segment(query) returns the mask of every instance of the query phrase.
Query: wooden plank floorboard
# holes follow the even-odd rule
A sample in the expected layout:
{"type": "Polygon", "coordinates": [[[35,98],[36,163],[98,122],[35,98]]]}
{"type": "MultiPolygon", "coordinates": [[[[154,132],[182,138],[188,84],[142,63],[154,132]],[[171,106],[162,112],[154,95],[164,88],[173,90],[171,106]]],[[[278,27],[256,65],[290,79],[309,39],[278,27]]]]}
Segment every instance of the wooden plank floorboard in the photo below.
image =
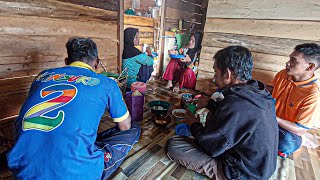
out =
{"type": "Polygon", "coordinates": [[[140,179],[142,180],[146,180],[155,179],[155,177],[158,173],[163,171],[166,167],[167,166],[160,161],[148,171],[147,174],[146,174],[140,179]]]}
{"type": "Polygon", "coordinates": [[[181,179],[182,175],[183,176],[187,169],[182,166],[179,166],[173,171],[172,176],[173,177],[177,179],[181,179]]]}
{"type": "Polygon", "coordinates": [[[156,144],[156,145],[149,150],[135,161],[129,166],[125,169],[124,168],[123,172],[128,178],[131,175],[150,158],[152,157],[152,155],[159,151],[162,147],[156,144]]]}
{"type": "Polygon", "coordinates": [[[134,175],[136,179],[141,179],[160,161],[161,157],[165,156],[165,153],[163,148],[161,146],[161,149],[150,157],[150,158],[133,173],[133,177],[134,175]]]}

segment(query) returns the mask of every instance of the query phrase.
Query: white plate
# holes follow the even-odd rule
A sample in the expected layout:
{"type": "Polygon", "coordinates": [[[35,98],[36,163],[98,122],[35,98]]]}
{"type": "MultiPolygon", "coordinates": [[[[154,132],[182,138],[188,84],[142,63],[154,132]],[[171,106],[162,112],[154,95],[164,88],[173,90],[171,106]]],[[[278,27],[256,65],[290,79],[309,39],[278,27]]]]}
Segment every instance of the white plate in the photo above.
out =
{"type": "Polygon", "coordinates": [[[187,114],[187,111],[184,109],[174,109],[172,112],[173,116],[179,119],[183,119],[186,118],[187,114]]]}

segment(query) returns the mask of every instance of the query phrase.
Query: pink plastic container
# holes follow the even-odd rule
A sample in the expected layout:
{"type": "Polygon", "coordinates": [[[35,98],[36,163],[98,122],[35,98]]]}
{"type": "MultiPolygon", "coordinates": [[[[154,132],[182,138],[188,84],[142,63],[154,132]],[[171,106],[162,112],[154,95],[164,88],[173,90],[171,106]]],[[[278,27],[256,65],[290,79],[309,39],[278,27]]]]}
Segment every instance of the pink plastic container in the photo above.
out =
{"type": "Polygon", "coordinates": [[[131,84],[131,91],[133,91],[137,90],[142,93],[144,93],[146,90],[146,83],[142,82],[135,82],[131,84]]]}

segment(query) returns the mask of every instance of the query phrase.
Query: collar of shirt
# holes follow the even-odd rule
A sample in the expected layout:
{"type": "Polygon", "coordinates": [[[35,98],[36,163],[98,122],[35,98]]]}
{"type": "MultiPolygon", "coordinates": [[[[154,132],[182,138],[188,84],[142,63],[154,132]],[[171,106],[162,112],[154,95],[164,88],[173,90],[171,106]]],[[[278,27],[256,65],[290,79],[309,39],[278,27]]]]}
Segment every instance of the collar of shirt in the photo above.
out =
{"type": "Polygon", "coordinates": [[[297,86],[304,86],[313,84],[316,80],[317,82],[317,77],[314,75],[310,78],[308,80],[297,82],[293,81],[293,77],[290,75],[288,78],[288,80],[292,82],[297,86]]]}
{"type": "Polygon", "coordinates": [[[72,62],[69,66],[78,67],[88,69],[94,71],[92,67],[89,65],[83,62],[79,61],[74,61],[76,62],[72,62]]]}

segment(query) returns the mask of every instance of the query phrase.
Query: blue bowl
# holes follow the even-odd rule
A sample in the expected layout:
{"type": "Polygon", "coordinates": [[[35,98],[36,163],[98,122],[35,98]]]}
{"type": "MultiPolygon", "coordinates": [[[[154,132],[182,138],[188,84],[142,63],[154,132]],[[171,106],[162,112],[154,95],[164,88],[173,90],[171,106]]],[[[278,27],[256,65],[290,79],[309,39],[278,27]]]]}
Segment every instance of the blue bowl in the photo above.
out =
{"type": "Polygon", "coordinates": [[[158,56],[158,53],[154,52],[152,52],[152,57],[154,58],[158,56]]]}
{"type": "Polygon", "coordinates": [[[169,57],[173,59],[182,59],[186,57],[185,55],[175,54],[169,54],[169,57]]]}

